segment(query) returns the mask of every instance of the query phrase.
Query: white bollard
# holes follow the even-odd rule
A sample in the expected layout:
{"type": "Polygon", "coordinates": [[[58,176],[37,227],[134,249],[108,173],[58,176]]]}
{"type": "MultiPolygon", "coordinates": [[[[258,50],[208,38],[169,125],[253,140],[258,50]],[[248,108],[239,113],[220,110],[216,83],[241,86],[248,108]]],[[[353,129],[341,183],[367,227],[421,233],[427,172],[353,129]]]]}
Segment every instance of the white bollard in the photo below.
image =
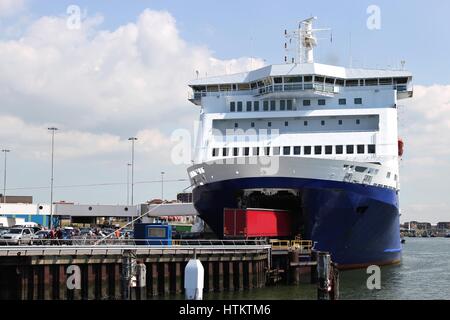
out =
{"type": "Polygon", "coordinates": [[[199,259],[191,259],[186,266],[184,275],[185,275],[184,285],[185,291],[185,298],[188,300],[202,300],[203,295],[204,281],[204,269],[199,259]]]}

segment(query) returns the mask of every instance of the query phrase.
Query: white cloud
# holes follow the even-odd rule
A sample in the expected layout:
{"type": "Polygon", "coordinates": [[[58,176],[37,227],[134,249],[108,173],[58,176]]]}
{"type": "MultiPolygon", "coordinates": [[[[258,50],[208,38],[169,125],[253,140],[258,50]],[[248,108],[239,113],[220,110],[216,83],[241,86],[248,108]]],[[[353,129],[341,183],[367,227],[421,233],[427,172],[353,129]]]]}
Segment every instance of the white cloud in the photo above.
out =
{"type": "Polygon", "coordinates": [[[401,106],[399,107],[400,133],[405,142],[405,153],[401,165],[401,179],[402,183],[401,200],[403,214],[402,221],[415,220],[438,222],[446,220],[450,221],[450,202],[448,198],[448,177],[450,177],[450,128],[449,124],[450,114],[450,85],[436,85],[427,87],[415,86],[414,98],[408,101],[400,101],[401,106]]]}
{"type": "Polygon", "coordinates": [[[17,13],[24,9],[25,5],[25,0],[0,0],[0,17],[5,16],[10,16],[17,13]]]}

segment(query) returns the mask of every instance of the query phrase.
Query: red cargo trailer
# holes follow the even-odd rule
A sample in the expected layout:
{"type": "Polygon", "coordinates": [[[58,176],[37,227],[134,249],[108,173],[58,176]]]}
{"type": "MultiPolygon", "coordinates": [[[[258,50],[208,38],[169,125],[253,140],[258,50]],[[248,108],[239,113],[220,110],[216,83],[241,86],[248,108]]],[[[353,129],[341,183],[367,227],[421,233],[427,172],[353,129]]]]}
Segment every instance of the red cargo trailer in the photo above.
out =
{"type": "Polygon", "coordinates": [[[291,213],[285,210],[269,209],[234,209],[224,208],[224,237],[243,238],[270,237],[286,237],[291,236],[292,232],[291,213]]]}

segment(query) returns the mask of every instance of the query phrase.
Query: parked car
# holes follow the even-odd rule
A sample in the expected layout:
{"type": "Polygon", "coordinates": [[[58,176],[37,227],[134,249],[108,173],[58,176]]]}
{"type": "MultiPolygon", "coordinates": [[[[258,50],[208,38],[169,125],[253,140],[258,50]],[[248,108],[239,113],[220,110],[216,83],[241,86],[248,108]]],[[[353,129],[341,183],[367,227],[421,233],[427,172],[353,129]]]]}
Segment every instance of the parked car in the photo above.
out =
{"type": "Polygon", "coordinates": [[[2,242],[9,245],[9,244],[16,245],[20,245],[25,243],[32,244],[33,240],[32,238],[33,234],[33,233],[32,229],[28,228],[12,228],[6,233],[1,236],[2,242]]]}
{"type": "Polygon", "coordinates": [[[0,227],[0,237],[4,234],[8,233],[10,229],[5,227],[0,227]]]}

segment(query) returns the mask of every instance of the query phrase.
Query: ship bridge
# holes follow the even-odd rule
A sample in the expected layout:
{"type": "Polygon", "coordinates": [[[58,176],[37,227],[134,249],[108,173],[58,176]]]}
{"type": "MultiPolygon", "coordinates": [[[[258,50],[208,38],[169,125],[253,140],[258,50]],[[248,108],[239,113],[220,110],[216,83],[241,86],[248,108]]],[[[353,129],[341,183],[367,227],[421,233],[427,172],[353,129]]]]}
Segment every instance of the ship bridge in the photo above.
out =
{"type": "Polygon", "coordinates": [[[348,68],[316,63],[296,63],[289,64],[272,65],[248,72],[193,80],[189,85],[193,90],[189,100],[196,105],[201,105],[202,97],[213,96],[229,96],[250,95],[261,99],[284,98],[299,98],[332,97],[340,93],[343,88],[356,88],[361,87],[379,89],[396,89],[398,99],[413,97],[412,73],[402,70],[348,68]]]}

